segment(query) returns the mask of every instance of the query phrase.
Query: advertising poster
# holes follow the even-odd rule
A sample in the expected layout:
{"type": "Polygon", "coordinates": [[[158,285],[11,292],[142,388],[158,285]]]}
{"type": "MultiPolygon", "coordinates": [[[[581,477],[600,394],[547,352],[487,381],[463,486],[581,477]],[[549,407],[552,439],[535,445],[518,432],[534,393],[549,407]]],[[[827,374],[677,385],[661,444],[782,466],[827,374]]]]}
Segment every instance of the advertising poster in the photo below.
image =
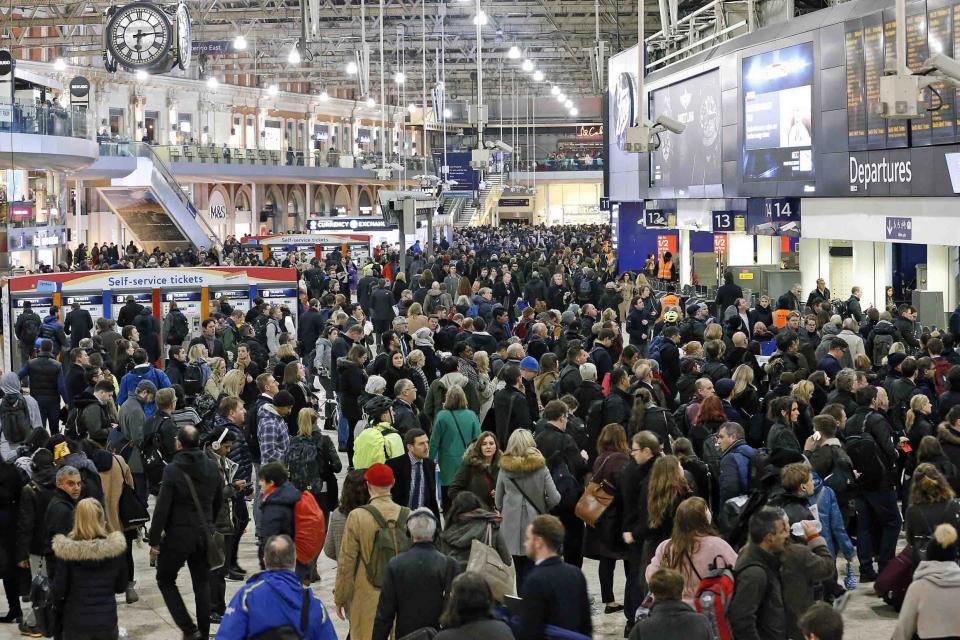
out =
{"type": "Polygon", "coordinates": [[[799,180],[812,179],[814,174],[812,122],[813,43],[804,43],[774,51],[745,58],[742,65],[744,105],[743,178],[747,182],[799,180]]]}
{"type": "Polygon", "coordinates": [[[637,73],[638,69],[637,52],[635,47],[611,58],[609,62],[608,107],[609,134],[607,155],[609,168],[610,198],[617,201],[638,201],[640,197],[640,166],[641,154],[625,152],[627,130],[634,124],[639,112],[639,99],[637,93],[637,73]]]}
{"type": "Polygon", "coordinates": [[[678,250],[678,237],[674,234],[669,235],[658,235],[656,244],[657,250],[656,254],[658,262],[662,260],[665,253],[669,252],[674,255],[676,255],[678,250]]]}
{"type": "Polygon", "coordinates": [[[675,187],[683,189],[695,185],[717,185],[721,183],[721,127],[719,71],[715,70],[657,90],[652,92],[651,120],[655,120],[657,116],[666,115],[685,124],[686,128],[682,134],[660,133],[660,148],[651,156],[651,186],[675,187]]]}

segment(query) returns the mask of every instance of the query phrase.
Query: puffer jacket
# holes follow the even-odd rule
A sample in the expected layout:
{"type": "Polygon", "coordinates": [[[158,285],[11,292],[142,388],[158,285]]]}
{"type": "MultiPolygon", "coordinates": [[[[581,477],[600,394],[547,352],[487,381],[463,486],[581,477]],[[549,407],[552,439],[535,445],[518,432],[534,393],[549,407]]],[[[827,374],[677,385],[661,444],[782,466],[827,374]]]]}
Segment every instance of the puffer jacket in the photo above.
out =
{"type": "Polygon", "coordinates": [[[115,594],[124,592],[128,583],[128,576],[125,555],[127,542],[122,532],[112,532],[105,537],[88,540],[75,540],[63,535],[57,535],[53,542],[53,552],[56,559],[56,567],[52,589],[54,597],[63,601],[62,616],[69,626],[71,632],[78,634],[93,634],[98,632],[106,636],[117,629],[117,608],[115,594]]]}
{"type": "Polygon", "coordinates": [[[461,572],[465,571],[469,560],[473,540],[486,543],[488,526],[491,530],[491,546],[498,552],[503,562],[509,566],[512,562],[511,554],[500,531],[500,520],[496,513],[481,508],[461,515],[455,523],[449,523],[441,535],[440,542],[440,548],[441,552],[456,559],[459,563],[461,572]]]}
{"type": "Polygon", "coordinates": [[[260,527],[262,540],[267,541],[271,536],[285,534],[292,537],[294,533],[294,507],[301,497],[301,493],[293,483],[287,482],[273,488],[270,492],[265,494],[262,501],[260,527]]]}
{"type": "Polygon", "coordinates": [[[537,449],[532,448],[523,456],[502,455],[500,459],[500,472],[497,478],[495,504],[503,519],[501,531],[511,555],[520,556],[525,555],[525,538],[527,526],[539,515],[548,513],[560,500],[560,495],[547,469],[544,457],[537,449]]]}
{"type": "Polygon", "coordinates": [[[731,498],[746,494],[748,490],[749,472],[750,461],[757,451],[741,438],[722,453],[720,460],[720,483],[719,492],[721,505],[731,498]]]}

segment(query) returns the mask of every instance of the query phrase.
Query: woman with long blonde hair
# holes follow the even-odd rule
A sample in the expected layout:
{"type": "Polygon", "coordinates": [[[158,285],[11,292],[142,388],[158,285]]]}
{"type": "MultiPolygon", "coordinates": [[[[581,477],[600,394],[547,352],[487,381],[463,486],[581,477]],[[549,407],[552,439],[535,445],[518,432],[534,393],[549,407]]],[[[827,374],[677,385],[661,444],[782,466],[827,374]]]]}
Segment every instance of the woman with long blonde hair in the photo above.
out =
{"type": "MultiPolygon", "coordinates": [[[[78,502],[74,511],[74,525],[69,535],[54,535],[52,547],[56,565],[52,589],[53,598],[62,603],[61,615],[64,622],[61,638],[65,640],[118,637],[116,594],[125,592],[128,582],[127,565],[124,556],[128,544],[122,531],[108,532],[104,511],[99,501],[93,498],[86,498],[78,502]]],[[[60,469],[60,474],[71,475],[69,466],[60,469]]]]}
{"type": "Polygon", "coordinates": [[[229,397],[240,397],[244,390],[246,381],[244,372],[237,369],[230,369],[224,376],[221,382],[222,392],[229,397]]]}

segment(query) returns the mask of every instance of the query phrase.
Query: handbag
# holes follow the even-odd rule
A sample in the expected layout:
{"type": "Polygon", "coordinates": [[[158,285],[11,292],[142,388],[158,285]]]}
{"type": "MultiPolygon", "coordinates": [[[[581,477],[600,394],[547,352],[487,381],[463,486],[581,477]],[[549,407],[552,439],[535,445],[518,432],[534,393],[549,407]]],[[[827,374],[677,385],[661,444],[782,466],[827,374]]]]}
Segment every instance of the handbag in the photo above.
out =
{"type": "MultiPolygon", "coordinates": [[[[120,521],[124,531],[138,528],[146,524],[150,518],[146,505],[143,504],[134,489],[127,483],[125,477],[122,486],[122,490],[119,499],[118,509],[120,521]]],[[[114,454],[115,459],[122,460],[120,457],[114,454]]]]}
{"type": "Polygon", "coordinates": [[[213,526],[204,516],[192,479],[183,471],[178,469],[186,482],[195,507],[199,516],[203,521],[203,525],[207,547],[206,550],[208,565],[211,570],[216,570],[222,567],[225,563],[225,551],[224,538],[222,533],[216,532],[213,526]]]}
{"type": "MultiPolygon", "coordinates": [[[[583,493],[575,506],[574,515],[590,527],[595,527],[600,518],[614,500],[615,488],[611,487],[608,492],[606,480],[598,483],[591,480],[585,488],[583,493]]],[[[599,475],[603,467],[610,458],[608,457],[601,464],[595,475],[599,475]]]]}
{"type": "Polygon", "coordinates": [[[911,545],[907,545],[893,560],[889,562],[879,574],[874,584],[875,591],[885,602],[900,611],[908,588],[912,581],[917,563],[917,553],[911,545]]]}
{"type": "Polygon", "coordinates": [[[466,570],[478,573],[484,577],[490,588],[494,598],[497,602],[502,602],[507,595],[514,595],[516,578],[514,566],[505,564],[493,544],[492,524],[488,523],[484,542],[475,539],[471,543],[471,548],[466,570]]]}

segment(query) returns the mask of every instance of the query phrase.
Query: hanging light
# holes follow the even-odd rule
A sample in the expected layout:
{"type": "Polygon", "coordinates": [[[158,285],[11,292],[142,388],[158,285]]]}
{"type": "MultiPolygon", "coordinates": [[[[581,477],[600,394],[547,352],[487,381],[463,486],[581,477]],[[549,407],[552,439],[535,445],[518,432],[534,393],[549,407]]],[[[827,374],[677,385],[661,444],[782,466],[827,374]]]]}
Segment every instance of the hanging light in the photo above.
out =
{"type": "Polygon", "coordinates": [[[408,112],[412,114],[416,112],[417,108],[415,104],[411,102],[408,106],[408,112]]]}
{"type": "Polygon", "coordinates": [[[526,72],[531,72],[534,70],[535,66],[532,60],[528,59],[524,59],[521,65],[521,69],[526,72]]]}
{"type": "Polygon", "coordinates": [[[572,116],[577,116],[578,114],[578,110],[576,107],[572,107],[571,109],[570,107],[569,114],[572,116]]]}
{"type": "Polygon", "coordinates": [[[569,109],[573,107],[573,103],[572,100],[567,99],[564,103],[564,106],[569,109]]]}
{"type": "Polygon", "coordinates": [[[346,64],[346,73],[349,75],[354,75],[358,73],[358,68],[356,62],[351,61],[346,64]]]}
{"type": "Polygon", "coordinates": [[[319,98],[321,102],[328,102],[330,98],[329,93],[325,90],[324,90],[319,94],[319,98]]]}
{"type": "Polygon", "coordinates": [[[217,78],[212,76],[207,79],[206,84],[207,88],[212,90],[216,90],[219,85],[217,78]]]}
{"type": "Polygon", "coordinates": [[[396,84],[401,84],[401,85],[405,83],[405,73],[401,71],[397,71],[394,76],[394,80],[396,84]]]}
{"type": "Polygon", "coordinates": [[[62,71],[66,70],[66,65],[65,61],[61,58],[57,58],[54,63],[54,70],[63,72],[62,71]]]}
{"type": "Polygon", "coordinates": [[[149,73],[143,70],[137,70],[135,74],[136,80],[140,82],[145,82],[149,77],[149,73]]]}
{"type": "Polygon", "coordinates": [[[448,108],[444,108],[442,112],[443,118],[446,119],[450,118],[452,115],[452,111],[448,108]]]}
{"type": "Polygon", "coordinates": [[[508,58],[513,59],[519,59],[521,56],[521,52],[519,48],[515,45],[510,47],[507,53],[508,58]]]}
{"type": "Polygon", "coordinates": [[[556,95],[556,97],[557,101],[563,105],[566,101],[566,95],[562,92],[556,95]]]}
{"type": "Polygon", "coordinates": [[[484,26],[488,24],[488,18],[485,12],[481,10],[473,19],[473,25],[484,26]]]}
{"type": "Polygon", "coordinates": [[[233,41],[233,49],[238,51],[246,49],[248,44],[246,38],[242,35],[237,35],[233,41]]]}
{"type": "Polygon", "coordinates": [[[366,98],[366,103],[365,103],[368,108],[372,108],[376,106],[375,100],[371,97],[366,98]]]}
{"type": "Polygon", "coordinates": [[[296,65],[301,62],[301,55],[295,46],[290,52],[287,59],[290,64],[296,65]]]}
{"type": "Polygon", "coordinates": [[[559,87],[555,85],[551,88],[551,94],[555,96],[559,95],[561,91],[559,87]]]}
{"type": "Polygon", "coordinates": [[[544,75],[542,71],[540,70],[536,70],[533,74],[533,80],[536,82],[542,82],[544,79],[544,75]]]}
{"type": "Polygon", "coordinates": [[[275,96],[277,95],[279,90],[278,85],[274,84],[272,84],[268,86],[267,91],[270,96],[275,96]]]}

